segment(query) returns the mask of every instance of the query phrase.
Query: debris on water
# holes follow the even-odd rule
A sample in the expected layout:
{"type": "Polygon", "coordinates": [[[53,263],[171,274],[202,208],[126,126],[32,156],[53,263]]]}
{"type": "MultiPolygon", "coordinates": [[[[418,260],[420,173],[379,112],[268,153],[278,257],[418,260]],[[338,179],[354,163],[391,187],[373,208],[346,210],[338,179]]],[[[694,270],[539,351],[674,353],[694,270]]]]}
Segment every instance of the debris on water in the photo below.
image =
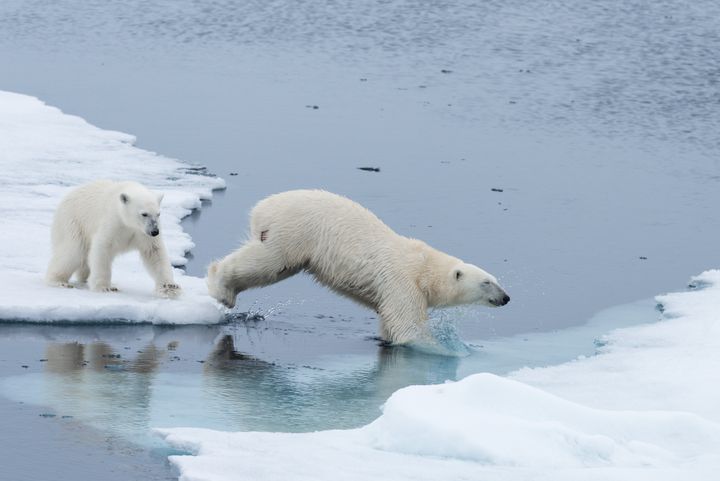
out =
{"type": "Polygon", "coordinates": [[[65,415],[61,416],[61,419],[71,419],[75,416],[69,415],[65,415]]]}
{"type": "Polygon", "coordinates": [[[491,191],[494,192],[504,192],[504,189],[500,188],[491,188],[491,191]]]}
{"type": "Polygon", "coordinates": [[[246,322],[250,321],[255,322],[264,321],[265,317],[261,314],[258,313],[244,312],[231,313],[229,320],[234,321],[246,322]]]}
{"type": "Polygon", "coordinates": [[[515,104],[518,102],[514,100],[510,100],[509,103],[510,104],[515,104]]]}
{"type": "Polygon", "coordinates": [[[361,82],[365,82],[369,79],[365,78],[360,78],[360,79],[361,82]]]}
{"type": "Polygon", "coordinates": [[[104,368],[111,371],[120,371],[124,370],[124,366],[120,364],[108,364],[104,365],[104,368]]]}
{"type": "Polygon", "coordinates": [[[117,359],[121,358],[121,355],[119,354],[103,354],[102,357],[104,358],[108,358],[117,359]]]}
{"type": "Polygon", "coordinates": [[[46,362],[49,360],[47,359],[40,359],[39,362],[46,362]]]}
{"type": "Polygon", "coordinates": [[[38,415],[41,417],[48,418],[52,418],[56,417],[56,415],[51,413],[42,413],[38,415]]]}
{"type": "Polygon", "coordinates": [[[29,366],[27,365],[21,365],[21,367],[25,369],[29,368],[29,366]]]}
{"type": "Polygon", "coordinates": [[[645,256],[639,256],[639,259],[642,260],[646,260],[649,259],[645,256]]]}
{"type": "Polygon", "coordinates": [[[200,364],[207,362],[204,360],[198,360],[195,362],[202,363],[200,364]]]}
{"type": "Polygon", "coordinates": [[[452,70],[447,69],[443,69],[442,68],[441,73],[445,74],[449,74],[453,72],[452,70]]]}
{"type": "Polygon", "coordinates": [[[230,172],[229,175],[232,176],[236,176],[239,174],[236,172],[230,172]]]}
{"type": "Polygon", "coordinates": [[[371,172],[380,172],[380,168],[378,167],[357,167],[358,170],[366,171],[371,172]]]}
{"type": "Polygon", "coordinates": [[[317,110],[319,109],[319,106],[317,105],[306,105],[305,107],[310,109],[317,110]]]}

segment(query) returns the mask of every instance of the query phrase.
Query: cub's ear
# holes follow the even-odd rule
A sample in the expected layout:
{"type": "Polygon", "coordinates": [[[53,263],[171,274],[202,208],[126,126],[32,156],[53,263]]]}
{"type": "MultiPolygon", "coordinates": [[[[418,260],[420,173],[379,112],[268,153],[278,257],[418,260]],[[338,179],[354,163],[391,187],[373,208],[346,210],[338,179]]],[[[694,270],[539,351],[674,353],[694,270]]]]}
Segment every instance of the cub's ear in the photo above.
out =
{"type": "Polygon", "coordinates": [[[129,198],[127,194],[123,193],[120,194],[120,199],[123,204],[127,204],[129,202],[129,198]]]}
{"type": "Polygon", "coordinates": [[[159,205],[161,204],[164,197],[164,194],[162,193],[158,194],[157,195],[157,204],[159,205]]]}

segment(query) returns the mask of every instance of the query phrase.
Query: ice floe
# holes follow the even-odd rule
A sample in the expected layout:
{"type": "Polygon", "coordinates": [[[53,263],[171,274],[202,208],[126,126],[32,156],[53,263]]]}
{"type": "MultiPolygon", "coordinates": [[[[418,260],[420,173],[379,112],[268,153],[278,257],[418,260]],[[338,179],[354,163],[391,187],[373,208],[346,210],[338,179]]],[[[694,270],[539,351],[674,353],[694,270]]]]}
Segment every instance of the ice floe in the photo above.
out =
{"type": "Polygon", "coordinates": [[[485,373],[475,374],[453,383],[402,388],[389,397],[378,420],[360,429],[306,433],[221,432],[203,429],[179,428],[157,430],[170,444],[193,454],[170,457],[180,470],[182,481],[269,480],[516,480],[640,480],[715,479],[720,469],[720,318],[720,271],[708,271],[692,281],[701,288],[657,297],[664,317],[658,322],[614,330],[605,336],[597,355],[546,368],[522,369],[504,377],[485,373]]]}
{"type": "Polygon", "coordinates": [[[210,323],[222,320],[224,311],[207,295],[204,280],[184,275],[176,268],[176,278],[184,290],[183,296],[175,301],[152,297],[153,284],[135,252],[116,259],[112,279],[122,292],[109,294],[91,292],[84,288],[68,289],[47,287],[43,280],[50,250],[50,227],[54,210],[63,195],[73,187],[96,179],[135,180],[164,193],[162,223],[163,234],[173,265],[182,266],[186,261],[184,254],[195,245],[179,224],[181,219],[200,206],[202,199],[210,199],[213,190],[225,187],[222,179],[204,174],[204,170],[133,146],[135,138],[127,134],[100,129],[75,116],[65,114],[33,97],[0,91],[0,217],[3,221],[0,246],[0,320],[42,322],[103,322],[210,323]]]}

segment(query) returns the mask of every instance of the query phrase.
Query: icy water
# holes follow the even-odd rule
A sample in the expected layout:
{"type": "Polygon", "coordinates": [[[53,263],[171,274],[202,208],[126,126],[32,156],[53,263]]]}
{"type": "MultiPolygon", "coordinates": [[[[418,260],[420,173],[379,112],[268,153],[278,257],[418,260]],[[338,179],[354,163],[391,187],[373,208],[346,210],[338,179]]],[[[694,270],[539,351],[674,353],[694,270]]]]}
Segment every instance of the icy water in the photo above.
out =
{"type": "Polygon", "coordinates": [[[1,373],[0,394],[13,401],[45,407],[55,420],[73,419],[101,431],[113,441],[140,444],[158,455],[167,452],[162,442],[151,435],[152,427],[197,426],[224,430],[297,431],[360,427],[378,417],[383,401],[396,390],[411,384],[443,383],[477,372],[507,373],[520,367],[550,365],[594,354],[603,334],[616,327],[657,320],[659,315],[652,300],[617,307],[600,313],[585,325],[553,333],[536,333],[471,342],[468,357],[435,356],[406,348],[379,348],[340,329],[330,333],[320,321],[299,328],[283,321],[253,320],[237,321],[225,326],[184,326],[180,327],[134,326],[103,326],[63,327],[20,325],[0,326],[1,373]]]}
{"type": "MultiPolygon", "coordinates": [[[[448,314],[474,349],[470,356],[456,359],[376,346],[374,315],[299,276],[273,287],[240,295],[237,310],[264,313],[264,319],[216,327],[0,326],[2,393],[11,400],[0,408],[11,424],[46,422],[48,439],[69,420],[79,431],[71,439],[104,437],[114,463],[129,441],[163,453],[148,427],[193,425],[227,429],[302,430],[355,426],[371,420],[389,393],[408,384],[454,379],[478,371],[506,372],[520,366],[560,362],[594,352],[593,339],[612,326],[655,320],[651,303],[623,307],[590,328],[578,327],[600,310],[678,288],[686,278],[713,266],[720,232],[717,148],[720,142],[720,6],[715,2],[641,1],[558,2],[488,1],[429,2],[143,1],[6,0],[0,3],[0,89],[29,93],[101,127],[135,133],[141,147],[204,165],[228,181],[228,189],[184,223],[196,243],[187,271],[201,276],[209,260],[225,254],[244,240],[249,208],[264,195],[291,188],[318,187],[348,195],[369,207],[398,232],[416,237],[494,272],[514,299],[505,309],[459,309],[448,314]],[[56,418],[23,417],[19,402],[41,407],[56,418]],[[380,167],[380,172],[365,172],[357,167],[380,167]]],[[[150,456],[143,479],[173,475],[150,456]]],[[[13,456],[3,465],[23,469],[13,456]]],[[[59,447],[50,440],[40,452],[59,447]]]]}

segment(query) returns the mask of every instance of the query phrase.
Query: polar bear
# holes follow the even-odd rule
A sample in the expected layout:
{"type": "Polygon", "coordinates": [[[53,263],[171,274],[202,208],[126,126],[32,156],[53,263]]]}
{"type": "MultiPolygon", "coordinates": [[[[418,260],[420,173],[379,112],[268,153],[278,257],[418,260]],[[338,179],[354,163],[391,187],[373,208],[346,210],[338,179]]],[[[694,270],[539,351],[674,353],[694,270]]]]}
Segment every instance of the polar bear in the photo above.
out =
{"type": "Polygon", "coordinates": [[[259,202],[250,213],[250,239],[239,249],[209,266],[207,282],[210,295],[226,306],[233,307],[238,293],[247,289],[272,284],[302,271],[310,272],[320,283],[380,313],[380,336],[390,343],[403,344],[427,336],[427,309],[431,307],[476,303],[492,306],[504,306],[511,299],[493,276],[476,266],[432,248],[424,242],[397,234],[367,209],[347,198],[321,190],[294,190],[273,195],[259,202]]]}
{"type": "Polygon", "coordinates": [[[132,250],[138,250],[146,268],[155,281],[157,295],[164,297],[176,297],[181,290],[174,281],[172,267],[160,234],[158,223],[162,194],[156,194],[137,182],[117,182],[101,180],[76,188],[64,197],[56,211],[52,227],[52,255],[45,279],[49,285],[71,287],[70,279],[74,272],[79,283],[87,282],[93,291],[118,291],[111,283],[111,269],[115,255],[132,250]]]}

